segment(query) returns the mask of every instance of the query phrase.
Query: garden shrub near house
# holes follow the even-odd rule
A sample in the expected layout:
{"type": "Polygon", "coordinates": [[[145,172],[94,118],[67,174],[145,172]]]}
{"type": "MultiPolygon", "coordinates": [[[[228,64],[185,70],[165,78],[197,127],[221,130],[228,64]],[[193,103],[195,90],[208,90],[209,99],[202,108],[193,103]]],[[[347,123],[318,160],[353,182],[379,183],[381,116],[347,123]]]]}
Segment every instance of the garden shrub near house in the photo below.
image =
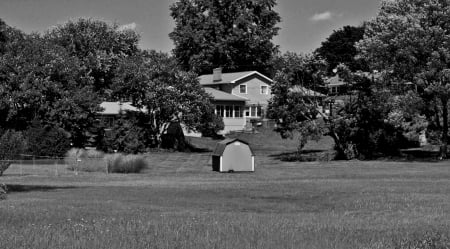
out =
{"type": "Polygon", "coordinates": [[[107,163],[107,168],[109,173],[138,173],[142,171],[144,169],[148,167],[148,163],[146,159],[142,156],[138,155],[130,155],[114,154],[110,154],[105,157],[106,165],[107,163]]]}
{"type": "Polygon", "coordinates": [[[137,120],[131,119],[122,118],[117,121],[112,129],[106,135],[104,141],[103,149],[108,152],[121,152],[134,154],[146,151],[147,144],[149,144],[148,138],[150,137],[143,128],[139,126],[137,120]]]}
{"type": "Polygon", "coordinates": [[[106,164],[104,160],[105,153],[97,150],[88,150],[76,148],[71,148],[66,154],[65,159],[65,163],[68,169],[73,171],[94,172],[106,172],[106,164]]]}
{"type": "Polygon", "coordinates": [[[29,129],[25,131],[25,136],[27,139],[28,149],[28,153],[35,156],[54,157],[63,157],[64,155],[70,147],[70,141],[69,134],[63,129],[58,127],[50,126],[44,126],[41,122],[37,121],[33,121],[29,129]]]}
{"type": "Polygon", "coordinates": [[[19,160],[22,156],[21,154],[25,152],[27,148],[27,144],[25,138],[21,132],[11,130],[7,130],[0,138],[0,177],[3,173],[11,164],[15,160],[19,160]]]}

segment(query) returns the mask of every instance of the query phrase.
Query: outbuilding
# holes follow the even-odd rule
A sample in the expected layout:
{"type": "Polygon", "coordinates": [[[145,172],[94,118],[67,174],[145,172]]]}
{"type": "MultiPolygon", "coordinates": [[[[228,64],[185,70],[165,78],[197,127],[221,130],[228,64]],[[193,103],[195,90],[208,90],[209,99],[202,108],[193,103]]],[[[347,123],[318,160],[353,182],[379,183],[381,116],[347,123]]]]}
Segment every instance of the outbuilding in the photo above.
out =
{"type": "Polygon", "coordinates": [[[217,144],[214,151],[212,155],[212,165],[213,171],[224,172],[254,172],[255,167],[254,154],[247,141],[236,138],[233,139],[226,139],[218,143],[217,144]]]}

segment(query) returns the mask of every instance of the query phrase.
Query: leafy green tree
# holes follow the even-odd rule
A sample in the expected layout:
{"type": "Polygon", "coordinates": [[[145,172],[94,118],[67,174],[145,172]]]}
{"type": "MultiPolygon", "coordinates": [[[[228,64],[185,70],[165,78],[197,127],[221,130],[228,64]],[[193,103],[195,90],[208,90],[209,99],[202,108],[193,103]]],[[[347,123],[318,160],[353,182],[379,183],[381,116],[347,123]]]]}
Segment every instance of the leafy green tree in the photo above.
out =
{"type": "Polygon", "coordinates": [[[450,40],[450,2],[441,0],[435,1],[413,0],[397,0],[393,1],[383,1],[379,12],[376,18],[366,23],[366,30],[364,38],[357,45],[361,53],[361,57],[370,63],[371,67],[386,72],[393,82],[411,82],[416,85],[423,98],[432,98],[439,104],[438,113],[442,121],[441,132],[441,141],[445,152],[448,141],[448,105],[450,94],[450,51],[448,47],[450,40]]]}
{"type": "Polygon", "coordinates": [[[4,52],[5,46],[5,44],[7,40],[7,36],[6,32],[7,26],[5,22],[1,19],[0,20],[0,55],[4,52]]]}
{"type": "Polygon", "coordinates": [[[326,39],[316,51],[317,54],[326,60],[328,64],[328,68],[327,70],[329,74],[341,63],[347,65],[351,71],[356,71],[358,70],[367,71],[368,67],[364,60],[355,58],[358,52],[354,44],[359,41],[363,38],[365,29],[364,26],[354,27],[356,26],[345,26],[338,30],[334,30],[332,34],[326,39]]]}
{"type": "Polygon", "coordinates": [[[82,18],[76,21],[69,21],[52,29],[46,33],[45,38],[56,44],[65,48],[70,56],[78,58],[83,66],[88,70],[88,76],[94,80],[94,90],[99,93],[106,94],[114,77],[115,68],[121,58],[136,54],[139,50],[138,46],[139,36],[134,30],[124,29],[120,29],[119,24],[109,24],[103,21],[82,18]]]}
{"type": "Polygon", "coordinates": [[[6,51],[0,58],[0,77],[1,81],[0,92],[0,110],[1,116],[0,125],[5,128],[12,128],[22,130],[26,129],[31,120],[40,120],[46,124],[63,128],[70,133],[73,143],[78,146],[82,146],[85,140],[84,131],[92,124],[101,99],[93,90],[93,80],[77,58],[68,54],[65,49],[52,43],[36,34],[28,35],[13,32],[13,38],[8,42],[6,51]]]}
{"type": "Polygon", "coordinates": [[[11,130],[7,130],[0,138],[0,176],[2,176],[4,171],[13,163],[13,160],[18,160],[23,157],[21,154],[25,152],[27,148],[27,144],[25,139],[22,133],[18,131],[11,130]]]}
{"type": "Polygon", "coordinates": [[[70,134],[59,127],[45,126],[41,122],[37,120],[33,120],[30,126],[24,133],[27,142],[28,148],[27,153],[32,155],[39,156],[59,157],[63,157],[70,147],[70,134]]]}
{"type": "Polygon", "coordinates": [[[292,138],[294,132],[299,132],[299,150],[301,150],[308,140],[312,138],[316,139],[322,134],[323,124],[318,121],[317,117],[319,114],[319,102],[317,98],[305,95],[305,91],[295,91],[296,87],[305,87],[311,89],[320,84],[322,77],[324,67],[326,66],[322,60],[310,55],[300,55],[293,53],[287,53],[278,59],[277,65],[278,69],[271,87],[271,91],[273,96],[269,102],[268,113],[269,117],[278,121],[276,130],[284,138],[292,138]]]}
{"type": "Polygon", "coordinates": [[[122,61],[117,69],[116,77],[114,81],[114,95],[119,99],[131,99],[134,106],[144,109],[148,117],[147,128],[154,137],[154,140],[160,142],[163,125],[171,121],[176,120],[182,123],[186,128],[197,131],[202,131],[206,124],[215,121],[214,113],[214,109],[210,101],[210,96],[206,94],[199,84],[198,79],[196,74],[182,71],[178,69],[176,60],[167,54],[153,51],[144,51],[139,55],[126,58],[122,61]]]}
{"type": "Polygon", "coordinates": [[[212,68],[222,67],[228,70],[257,70],[263,73],[267,72],[272,57],[278,49],[272,42],[272,38],[277,35],[279,28],[275,26],[282,19],[274,9],[276,0],[244,0],[240,1],[228,0],[179,0],[170,7],[171,15],[175,21],[175,27],[173,32],[169,34],[175,45],[173,52],[183,70],[193,71],[199,74],[212,72],[212,68]]]}

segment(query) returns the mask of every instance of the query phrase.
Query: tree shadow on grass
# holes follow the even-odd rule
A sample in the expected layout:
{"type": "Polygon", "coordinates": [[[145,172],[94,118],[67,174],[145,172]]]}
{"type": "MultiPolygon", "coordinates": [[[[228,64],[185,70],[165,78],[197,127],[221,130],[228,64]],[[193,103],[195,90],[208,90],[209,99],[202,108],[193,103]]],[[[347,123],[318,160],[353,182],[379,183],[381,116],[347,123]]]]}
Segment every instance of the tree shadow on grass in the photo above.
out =
{"type": "Polygon", "coordinates": [[[12,184],[6,184],[8,192],[10,193],[13,192],[30,192],[37,191],[42,192],[53,191],[59,189],[69,189],[78,188],[74,186],[60,186],[40,185],[32,185],[12,184]]]}
{"type": "Polygon", "coordinates": [[[294,151],[275,154],[270,155],[268,156],[281,161],[293,162],[294,161],[321,161],[325,160],[327,161],[334,160],[335,156],[334,151],[324,150],[302,150],[301,154],[297,151],[294,151]]]}

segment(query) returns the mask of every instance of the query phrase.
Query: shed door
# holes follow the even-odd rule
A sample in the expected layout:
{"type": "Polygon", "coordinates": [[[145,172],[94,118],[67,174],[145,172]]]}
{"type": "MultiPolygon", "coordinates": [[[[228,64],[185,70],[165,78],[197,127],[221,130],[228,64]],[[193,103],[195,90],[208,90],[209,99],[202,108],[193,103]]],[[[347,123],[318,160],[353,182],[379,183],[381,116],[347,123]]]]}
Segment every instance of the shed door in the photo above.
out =
{"type": "Polygon", "coordinates": [[[238,171],[252,171],[252,154],[248,145],[245,144],[238,141],[235,142],[226,146],[223,155],[223,162],[222,171],[231,171],[229,170],[238,171]]]}

